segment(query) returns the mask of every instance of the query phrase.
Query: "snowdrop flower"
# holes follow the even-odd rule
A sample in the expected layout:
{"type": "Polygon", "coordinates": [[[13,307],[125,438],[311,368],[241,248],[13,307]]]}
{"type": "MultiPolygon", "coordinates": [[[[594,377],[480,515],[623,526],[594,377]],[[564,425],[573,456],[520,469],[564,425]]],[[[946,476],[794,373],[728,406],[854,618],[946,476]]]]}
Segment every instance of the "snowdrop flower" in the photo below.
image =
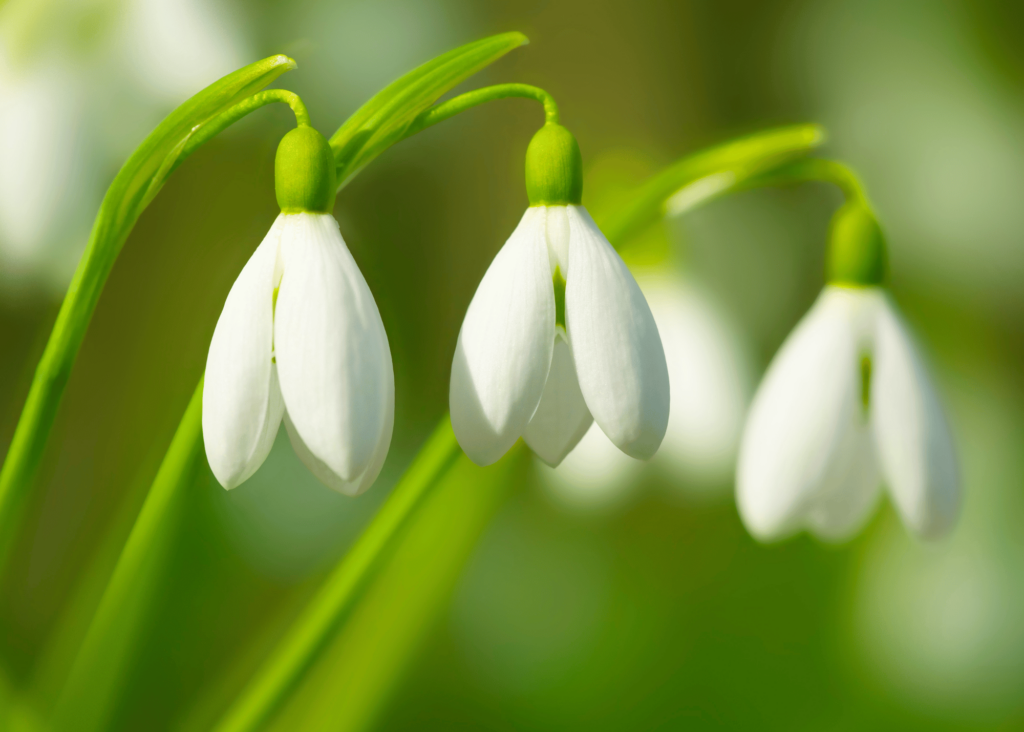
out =
{"type": "Polygon", "coordinates": [[[489,465],[508,451],[520,436],[548,465],[557,465],[580,440],[594,420],[618,448],[632,457],[646,460],[655,454],[665,433],[669,409],[669,383],[664,353],[654,318],[632,274],[580,204],[582,188],[581,158],[576,140],[563,126],[549,122],[532,139],[526,157],[526,178],[530,207],[487,271],[472,300],[459,335],[451,376],[450,407],[453,428],[462,448],[475,463],[489,465]]]}
{"type": "Polygon", "coordinates": [[[829,264],[829,284],[773,360],[752,404],[740,451],[737,488],[740,513],[748,529],[760,540],[774,539],[804,528],[828,540],[840,540],[851,536],[865,523],[885,483],[906,526],[920,537],[935,538],[950,530],[959,509],[959,474],[952,438],[941,406],[922,359],[889,294],[880,285],[884,271],[884,245],[876,221],[863,204],[853,202],[839,211],[833,226],[829,264]]]}
{"type": "Polygon", "coordinates": [[[334,159],[326,139],[311,127],[301,126],[282,138],[275,162],[276,189],[280,215],[231,288],[215,330],[208,356],[203,397],[203,431],[208,462],[221,484],[229,490],[247,480],[266,459],[283,418],[293,447],[307,467],[326,485],[350,496],[366,490],[379,474],[391,441],[394,413],[394,377],[388,341],[375,301],[330,212],[335,192],[334,159]]]}

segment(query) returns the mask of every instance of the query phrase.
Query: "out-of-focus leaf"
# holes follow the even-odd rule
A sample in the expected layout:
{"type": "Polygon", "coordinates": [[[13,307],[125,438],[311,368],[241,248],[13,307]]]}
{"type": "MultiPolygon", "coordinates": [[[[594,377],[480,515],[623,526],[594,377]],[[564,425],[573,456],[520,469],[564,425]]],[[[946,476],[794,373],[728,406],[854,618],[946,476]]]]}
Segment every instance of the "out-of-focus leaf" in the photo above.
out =
{"type": "Polygon", "coordinates": [[[760,132],[688,155],[644,183],[620,208],[596,220],[613,246],[620,247],[666,215],[666,204],[678,194],[683,193],[678,212],[695,206],[743,186],[750,179],[811,151],[825,141],[824,129],[814,124],[804,124],[760,132]]]}

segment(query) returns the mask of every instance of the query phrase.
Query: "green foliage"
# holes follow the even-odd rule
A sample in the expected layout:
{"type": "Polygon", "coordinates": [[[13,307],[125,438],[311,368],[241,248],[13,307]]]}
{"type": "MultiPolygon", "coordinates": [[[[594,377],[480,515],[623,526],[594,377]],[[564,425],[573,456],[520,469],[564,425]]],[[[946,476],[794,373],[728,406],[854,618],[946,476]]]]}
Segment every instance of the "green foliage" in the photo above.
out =
{"type": "Polygon", "coordinates": [[[59,700],[52,724],[53,730],[75,730],[81,732],[104,729],[116,698],[115,690],[122,685],[137,645],[137,640],[164,575],[163,567],[179,525],[185,486],[190,485],[201,449],[202,380],[200,380],[131,532],[74,663],[70,675],[59,700]]]}
{"type": "Polygon", "coordinates": [[[666,202],[682,189],[714,176],[714,184],[697,191],[688,199],[688,208],[747,185],[752,180],[793,159],[804,155],[824,142],[824,132],[819,125],[805,124],[760,132],[689,155],[656,175],[643,185],[618,209],[596,221],[613,244],[619,247],[664,217],[666,202]]]}
{"type": "Polygon", "coordinates": [[[494,36],[459,47],[424,64],[392,83],[372,98],[351,116],[329,140],[337,163],[337,181],[340,189],[366,165],[386,149],[419,129],[414,124],[419,116],[450,89],[500,58],[512,50],[528,42],[524,34],[513,32],[494,36]]]}

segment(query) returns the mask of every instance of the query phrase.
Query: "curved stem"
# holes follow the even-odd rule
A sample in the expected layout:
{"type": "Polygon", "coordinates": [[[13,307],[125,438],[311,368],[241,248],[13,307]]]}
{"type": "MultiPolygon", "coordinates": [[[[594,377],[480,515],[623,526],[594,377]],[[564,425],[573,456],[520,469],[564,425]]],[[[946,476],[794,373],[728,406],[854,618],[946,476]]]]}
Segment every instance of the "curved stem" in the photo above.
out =
{"type": "Polygon", "coordinates": [[[868,200],[862,184],[856,174],[844,164],[838,161],[820,158],[802,158],[783,165],[769,172],[751,179],[743,187],[750,188],[784,185],[792,185],[807,182],[827,182],[835,185],[840,189],[847,201],[857,201],[867,204],[868,200]]]}
{"type": "MultiPolygon", "coordinates": [[[[310,126],[310,116],[300,97],[292,92],[280,89],[275,89],[256,93],[203,125],[189,137],[182,150],[179,160],[183,160],[195,150],[228,127],[257,109],[272,103],[285,103],[292,109],[298,126],[310,126]]],[[[177,167],[177,162],[172,168],[177,167]]]]}
{"type": "Polygon", "coordinates": [[[542,104],[545,112],[545,123],[558,124],[560,118],[557,104],[552,96],[541,88],[525,84],[511,83],[486,87],[468,92],[436,105],[419,115],[408,130],[407,137],[474,107],[490,101],[508,98],[524,98],[536,100],[542,104]]]}

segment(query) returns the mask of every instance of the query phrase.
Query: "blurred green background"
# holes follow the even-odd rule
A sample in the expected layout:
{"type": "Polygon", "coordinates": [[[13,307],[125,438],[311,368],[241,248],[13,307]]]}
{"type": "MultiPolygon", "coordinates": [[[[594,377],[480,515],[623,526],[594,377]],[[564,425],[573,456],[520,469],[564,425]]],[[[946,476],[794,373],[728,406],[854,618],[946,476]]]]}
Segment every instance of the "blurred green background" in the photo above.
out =
{"type": "MultiPolygon", "coordinates": [[[[276,729],[331,729],[346,692],[387,666],[368,723],[382,730],[463,729],[1010,730],[1024,726],[1024,246],[1024,9],[1010,0],[774,0],[767,2],[360,0],[228,3],[199,0],[6,0],[0,3],[0,448],[6,450],[39,355],[102,193],[126,155],[175,104],[235,67],[280,51],[300,64],[277,84],[302,94],[316,126],[328,134],[385,83],[440,52],[491,33],[522,30],[532,41],[469,82],[469,87],[510,80],[541,85],[555,95],[589,166],[583,203],[600,210],[620,188],[700,147],[772,125],[818,120],[831,132],[827,151],[860,171],[889,236],[893,292],[929,354],[962,453],[965,510],[953,536],[936,545],[914,542],[886,503],[857,540],[837,548],[802,536],[771,547],[755,544],[738,521],[727,470],[708,479],[670,462],[610,469],[595,489],[524,462],[480,536],[438,553],[438,595],[417,605],[430,570],[379,590],[362,642],[369,667],[351,677],[331,670],[349,646],[340,638],[278,721],[276,729]]],[[[334,214],[379,304],[396,364],[396,428],[391,453],[377,486],[357,500],[332,493],[305,471],[282,435],[262,470],[229,494],[206,471],[195,486],[163,589],[112,721],[113,730],[206,729],[371,517],[446,407],[449,368],[460,321],[482,274],[526,207],[522,157],[541,116],[533,103],[508,99],[464,114],[389,150],[340,194],[334,214]]],[[[273,157],[277,142],[293,123],[286,108],[267,108],[227,131],[186,162],[143,215],[114,269],[76,365],[0,594],[0,706],[22,688],[43,709],[51,700],[205,362],[206,349],[228,288],[274,218],[273,157]]],[[[825,186],[734,195],[666,223],[676,275],[715,309],[753,381],[821,288],[825,227],[840,197],[825,186]]]]}

